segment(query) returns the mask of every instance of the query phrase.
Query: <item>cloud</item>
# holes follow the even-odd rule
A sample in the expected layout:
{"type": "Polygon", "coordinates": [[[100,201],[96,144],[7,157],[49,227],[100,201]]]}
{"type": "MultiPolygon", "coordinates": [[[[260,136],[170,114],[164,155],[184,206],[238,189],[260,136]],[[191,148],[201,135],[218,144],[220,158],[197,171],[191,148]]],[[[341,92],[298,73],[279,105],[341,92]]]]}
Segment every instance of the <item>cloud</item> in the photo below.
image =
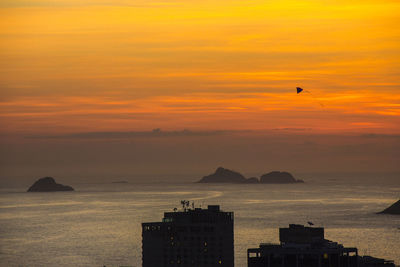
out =
{"type": "Polygon", "coordinates": [[[210,136],[230,134],[238,131],[223,130],[203,131],[193,131],[185,129],[180,131],[162,131],[159,127],[150,131],[120,131],[98,132],[86,132],[66,134],[54,135],[34,135],[26,136],[26,138],[41,139],[126,139],[148,137],[172,137],[195,136],[210,136]]]}
{"type": "Polygon", "coordinates": [[[380,134],[371,133],[367,134],[363,134],[359,136],[361,137],[364,138],[369,138],[373,139],[378,138],[383,138],[387,139],[385,138],[394,139],[400,139],[400,135],[398,134],[380,134]]]}
{"type": "Polygon", "coordinates": [[[136,1],[133,4],[132,1],[126,0],[113,0],[115,1],[107,0],[6,0],[0,2],[0,8],[5,8],[28,7],[74,7],[97,6],[115,6],[138,7],[156,7],[160,6],[171,5],[178,2],[171,0],[165,0],[155,1],[151,3],[147,1],[136,1]]]}
{"type": "Polygon", "coordinates": [[[271,129],[274,131],[312,131],[312,128],[295,128],[287,127],[285,128],[277,128],[271,129]]]}

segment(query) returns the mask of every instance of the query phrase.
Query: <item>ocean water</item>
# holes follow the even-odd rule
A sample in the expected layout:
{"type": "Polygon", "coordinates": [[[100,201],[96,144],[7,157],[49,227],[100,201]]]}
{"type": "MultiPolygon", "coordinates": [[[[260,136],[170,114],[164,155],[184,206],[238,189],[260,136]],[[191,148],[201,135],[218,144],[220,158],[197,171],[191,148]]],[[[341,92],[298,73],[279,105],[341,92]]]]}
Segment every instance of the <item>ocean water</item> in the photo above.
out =
{"type": "Polygon", "coordinates": [[[328,180],[324,182],[313,181],[303,184],[275,185],[196,184],[192,183],[162,184],[114,184],[110,183],[96,184],[70,184],[77,190],[73,192],[41,193],[25,193],[26,188],[0,188],[0,266],[141,266],[141,222],[160,221],[165,211],[170,211],[179,206],[179,201],[183,199],[194,201],[197,207],[218,204],[226,211],[233,211],[235,219],[235,267],[247,266],[246,252],[248,248],[257,247],[262,242],[278,242],[278,227],[287,227],[289,223],[305,224],[310,220],[317,226],[325,227],[325,238],[359,249],[359,253],[395,260],[396,264],[400,264],[400,216],[374,214],[400,199],[400,183],[396,181],[389,183],[349,184],[344,181],[328,180]]]}

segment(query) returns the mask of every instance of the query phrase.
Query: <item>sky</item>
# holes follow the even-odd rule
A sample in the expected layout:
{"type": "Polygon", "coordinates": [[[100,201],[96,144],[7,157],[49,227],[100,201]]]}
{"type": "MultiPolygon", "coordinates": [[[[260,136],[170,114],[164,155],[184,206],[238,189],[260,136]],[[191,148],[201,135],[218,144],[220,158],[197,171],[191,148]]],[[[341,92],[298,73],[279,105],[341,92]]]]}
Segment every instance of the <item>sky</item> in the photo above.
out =
{"type": "Polygon", "coordinates": [[[279,169],[298,171],[399,171],[400,121],[400,2],[383,0],[292,1],[196,0],[136,0],[2,0],[0,4],[0,177],[47,175],[55,174],[69,176],[79,173],[96,176],[107,168],[107,173],[143,174],[208,172],[222,164],[251,173],[279,169]],[[296,85],[308,91],[296,95],[296,85]]]}

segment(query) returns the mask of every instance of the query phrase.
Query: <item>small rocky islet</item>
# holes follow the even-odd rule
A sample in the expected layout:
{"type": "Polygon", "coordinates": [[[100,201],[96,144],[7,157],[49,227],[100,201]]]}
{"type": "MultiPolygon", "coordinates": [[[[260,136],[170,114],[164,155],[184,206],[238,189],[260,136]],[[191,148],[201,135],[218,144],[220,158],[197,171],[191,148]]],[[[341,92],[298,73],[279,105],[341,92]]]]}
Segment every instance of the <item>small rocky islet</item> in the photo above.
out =
{"type": "Polygon", "coordinates": [[[387,214],[396,215],[400,215],[400,200],[399,200],[384,210],[378,213],[379,214],[387,214]]]}
{"type": "Polygon", "coordinates": [[[198,183],[233,183],[262,184],[277,184],[300,183],[304,183],[304,181],[299,179],[295,179],[291,173],[285,172],[275,171],[264,174],[260,178],[254,177],[247,178],[238,172],[234,171],[221,167],[219,167],[214,173],[203,177],[198,183]]]}
{"type": "Polygon", "coordinates": [[[26,191],[29,192],[48,192],[67,191],[74,191],[74,189],[70,186],[60,184],[56,183],[55,179],[51,177],[44,177],[39,179],[26,191]]]}

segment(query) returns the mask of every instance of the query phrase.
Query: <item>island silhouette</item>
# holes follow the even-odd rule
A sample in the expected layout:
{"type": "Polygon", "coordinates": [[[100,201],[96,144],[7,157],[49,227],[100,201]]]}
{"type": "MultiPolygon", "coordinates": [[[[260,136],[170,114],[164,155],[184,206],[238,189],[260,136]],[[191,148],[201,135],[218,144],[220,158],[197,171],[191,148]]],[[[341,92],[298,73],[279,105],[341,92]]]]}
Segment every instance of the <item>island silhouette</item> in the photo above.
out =
{"type": "Polygon", "coordinates": [[[378,213],[379,214],[385,214],[400,215],[400,200],[399,200],[384,210],[378,213]]]}
{"type": "Polygon", "coordinates": [[[70,186],[68,186],[56,183],[54,178],[50,177],[44,177],[39,179],[26,191],[29,192],[47,192],[66,191],[74,191],[74,189],[70,186]]]}
{"type": "Polygon", "coordinates": [[[205,176],[198,181],[198,183],[245,183],[252,184],[256,183],[265,184],[278,184],[299,183],[303,183],[304,181],[299,179],[295,179],[292,174],[288,172],[274,171],[264,174],[259,178],[255,177],[245,178],[241,173],[228,169],[222,167],[218,167],[214,173],[209,175],[205,176]]]}

